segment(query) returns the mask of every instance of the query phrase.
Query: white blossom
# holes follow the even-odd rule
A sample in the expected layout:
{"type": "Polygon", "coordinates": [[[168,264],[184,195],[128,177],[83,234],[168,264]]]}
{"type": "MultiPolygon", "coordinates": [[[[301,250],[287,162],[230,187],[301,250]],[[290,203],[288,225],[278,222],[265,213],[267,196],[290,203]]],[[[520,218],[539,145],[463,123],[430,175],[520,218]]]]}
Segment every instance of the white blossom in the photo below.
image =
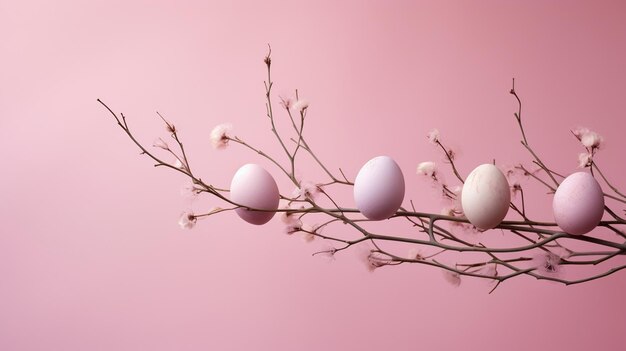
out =
{"type": "Polygon", "coordinates": [[[430,161],[426,161],[418,164],[417,169],[417,174],[425,175],[431,177],[435,177],[437,171],[435,162],[430,161]]]}
{"type": "Polygon", "coordinates": [[[587,152],[583,152],[585,153],[580,153],[578,157],[578,162],[579,160],[578,167],[581,168],[589,167],[592,161],[592,156],[587,152]]]}
{"type": "Polygon", "coordinates": [[[435,144],[437,144],[439,140],[440,134],[439,130],[437,129],[433,129],[428,133],[427,137],[430,143],[435,144]]]}
{"type": "Polygon", "coordinates": [[[297,111],[295,112],[301,113],[305,111],[309,106],[309,105],[308,101],[301,99],[300,99],[296,101],[291,105],[292,110],[297,111]]]}
{"type": "Polygon", "coordinates": [[[232,125],[228,124],[221,124],[212,129],[210,135],[210,139],[212,144],[215,149],[222,149],[226,147],[230,138],[228,134],[232,129],[232,125]]]}
{"type": "Polygon", "coordinates": [[[181,215],[178,222],[179,226],[183,229],[192,229],[195,225],[197,221],[197,218],[192,211],[186,211],[181,214],[181,215]]]}

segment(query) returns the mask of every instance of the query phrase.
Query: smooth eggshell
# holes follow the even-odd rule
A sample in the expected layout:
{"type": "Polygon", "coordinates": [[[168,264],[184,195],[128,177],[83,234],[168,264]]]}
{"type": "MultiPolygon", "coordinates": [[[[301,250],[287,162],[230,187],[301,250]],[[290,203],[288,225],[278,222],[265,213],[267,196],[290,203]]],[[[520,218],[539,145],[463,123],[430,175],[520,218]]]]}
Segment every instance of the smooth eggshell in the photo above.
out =
{"type": "Polygon", "coordinates": [[[555,221],[562,230],[569,234],[580,235],[587,233],[596,227],[602,218],[604,210],[604,198],[602,190],[599,184],[591,174],[584,172],[577,172],[564,179],[555,192],[553,200],[553,210],[555,221]]]}
{"type": "Polygon", "coordinates": [[[372,220],[380,220],[389,218],[398,210],[402,203],[405,192],[405,184],[403,174],[397,163],[391,158],[387,156],[378,156],[368,161],[361,169],[358,173],[354,183],[354,198],[357,207],[364,216],[372,220]]]}
{"type": "Polygon", "coordinates": [[[270,210],[270,212],[255,211],[244,208],[238,208],[234,211],[245,221],[256,225],[261,225],[267,223],[274,215],[279,203],[279,191],[276,183],[274,179],[265,169],[258,165],[254,164],[246,164],[240,168],[235,174],[231,182],[230,191],[230,199],[237,204],[253,209],[270,210]]]}
{"type": "Polygon", "coordinates": [[[510,189],[506,178],[502,172],[493,164],[484,164],[475,168],[468,176],[463,186],[461,197],[463,211],[468,220],[476,227],[481,230],[491,229],[498,225],[505,217],[508,211],[510,202],[510,189]]]}

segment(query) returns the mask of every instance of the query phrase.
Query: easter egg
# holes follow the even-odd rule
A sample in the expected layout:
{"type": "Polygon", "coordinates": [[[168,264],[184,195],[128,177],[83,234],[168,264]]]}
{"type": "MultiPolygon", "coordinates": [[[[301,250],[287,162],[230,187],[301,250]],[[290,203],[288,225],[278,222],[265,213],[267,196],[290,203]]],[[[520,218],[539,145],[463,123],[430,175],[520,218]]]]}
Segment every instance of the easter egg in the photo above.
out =
{"type": "Polygon", "coordinates": [[[387,156],[378,156],[368,161],[359,171],[355,179],[353,192],[356,205],[360,212],[369,219],[374,220],[380,220],[389,218],[398,210],[402,203],[405,192],[405,184],[403,174],[397,163],[391,158],[387,156]]]}
{"type": "Polygon", "coordinates": [[[267,223],[274,215],[278,207],[280,197],[278,188],[274,179],[265,169],[258,165],[254,164],[246,164],[240,168],[235,174],[231,182],[230,191],[230,200],[244,207],[238,208],[235,211],[242,219],[251,224],[260,225],[267,223]],[[268,210],[266,211],[254,211],[256,210],[268,210]]]}
{"type": "Polygon", "coordinates": [[[508,212],[510,200],[510,189],[506,178],[502,172],[493,164],[484,164],[475,168],[468,176],[464,183],[461,195],[461,201],[463,212],[472,225],[481,230],[487,230],[496,227],[504,218],[508,212]]]}
{"type": "Polygon", "coordinates": [[[558,225],[564,232],[575,235],[581,235],[587,233],[593,229],[598,225],[602,218],[604,210],[604,198],[602,190],[595,178],[590,174],[586,172],[578,172],[572,174],[563,180],[556,190],[553,200],[553,211],[555,220],[558,225]]]}

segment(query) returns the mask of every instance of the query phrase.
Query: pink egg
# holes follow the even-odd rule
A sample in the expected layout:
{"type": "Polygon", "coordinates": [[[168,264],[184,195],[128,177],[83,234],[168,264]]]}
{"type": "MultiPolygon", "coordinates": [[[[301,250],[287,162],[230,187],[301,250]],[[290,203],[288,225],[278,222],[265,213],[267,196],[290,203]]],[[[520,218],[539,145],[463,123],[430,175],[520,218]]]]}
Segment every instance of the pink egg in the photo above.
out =
{"type": "Polygon", "coordinates": [[[403,175],[401,169],[393,159],[387,156],[378,156],[368,161],[361,169],[358,173],[354,183],[354,197],[357,207],[362,214],[369,219],[374,220],[380,220],[389,218],[398,210],[402,203],[405,192],[405,184],[403,175]]]}
{"type": "Polygon", "coordinates": [[[575,235],[581,235],[589,232],[597,226],[602,218],[604,210],[604,198],[602,190],[599,184],[591,174],[584,172],[577,172],[564,179],[555,192],[553,200],[553,209],[555,221],[564,232],[575,235]]]}
{"type": "Polygon", "coordinates": [[[279,203],[279,191],[276,183],[274,179],[265,169],[258,165],[254,164],[247,164],[238,169],[231,182],[230,193],[230,199],[237,204],[247,207],[247,208],[239,208],[234,211],[244,220],[252,224],[259,225],[267,223],[274,215],[279,203]],[[269,212],[249,210],[248,208],[260,210],[269,210],[269,212]]]}
{"type": "Polygon", "coordinates": [[[463,186],[461,197],[462,209],[469,222],[479,229],[486,230],[496,227],[505,217],[508,211],[510,202],[510,188],[505,176],[494,164],[484,164],[475,168],[468,176],[463,186]]]}

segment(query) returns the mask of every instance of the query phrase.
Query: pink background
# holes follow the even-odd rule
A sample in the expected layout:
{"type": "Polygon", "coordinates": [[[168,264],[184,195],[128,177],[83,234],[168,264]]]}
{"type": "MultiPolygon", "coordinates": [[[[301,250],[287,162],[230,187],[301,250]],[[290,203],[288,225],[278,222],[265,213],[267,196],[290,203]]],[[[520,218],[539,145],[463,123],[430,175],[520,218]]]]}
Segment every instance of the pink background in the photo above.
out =
{"type": "MultiPolygon", "coordinates": [[[[156,350],[485,349],[622,350],[624,342],[626,272],[580,286],[566,287],[525,277],[508,281],[490,295],[487,282],[466,279],[458,289],[447,283],[438,270],[420,266],[389,267],[370,274],[350,251],[330,263],[309,254],[325,246],[285,236],[277,218],[264,227],[252,227],[231,212],[199,222],[195,230],[183,232],[176,223],[180,212],[190,206],[199,211],[220,204],[212,198],[190,203],[178,194],[185,179],[163,169],[155,169],[130,143],[95,99],[100,98],[127,116],[139,139],[148,144],[165,133],[154,112],[158,110],[176,124],[202,179],[226,187],[234,171],[245,162],[264,162],[239,147],[215,152],[207,139],[212,126],[226,121],[235,124],[236,134],[274,154],[278,152],[264,116],[262,59],[268,42],[273,46],[275,93],[288,97],[296,87],[311,103],[308,122],[309,141],[332,169],[342,167],[352,178],[367,159],[383,153],[394,157],[406,173],[408,195],[421,210],[438,212],[442,204],[429,185],[413,173],[417,162],[441,158],[424,137],[431,128],[439,128],[445,141],[461,150],[459,166],[466,175],[475,165],[496,159],[500,163],[527,162],[512,114],[517,105],[508,93],[513,76],[524,101],[529,138],[546,162],[567,173],[575,170],[580,147],[568,130],[581,125],[597,130],[608,141],[597,159],[623,190],[624,108],[626,73],[626,6],[620,1],[505,2],[267,1],[260,2],[152,1],[0,1],[0,147],[3,163],[0,190],[0,350],[156,350]]],[[[550,221],[549,197],[537,190],[532,216],[550,221]]],[[[313,180],[324,180],[307,159],[301,174],[313,180]]],[[[285,194],[292,189],[269,165],[285,194]]]]}

